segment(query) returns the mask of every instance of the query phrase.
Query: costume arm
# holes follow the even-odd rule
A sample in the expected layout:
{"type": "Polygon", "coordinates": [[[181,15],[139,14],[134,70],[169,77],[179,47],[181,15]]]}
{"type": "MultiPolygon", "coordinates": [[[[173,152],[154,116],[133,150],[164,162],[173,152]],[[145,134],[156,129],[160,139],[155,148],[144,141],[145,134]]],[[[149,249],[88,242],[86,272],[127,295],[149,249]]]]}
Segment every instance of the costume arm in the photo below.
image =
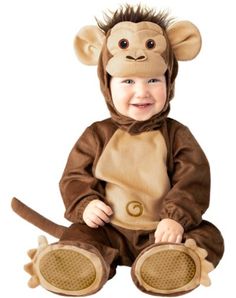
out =
{"type": "Polygon", "coordinates": [[[93,132],[93,128],[89,127],[85,131],[79,139],[73,148],[70,154],[62,177],[60,181],[60,189],[66,209],[65,216],[67,219],[73,222],[83,222],[82,216],[85,208],[88,204],[90,202],[95,199],[104,199],[104,189],[99,180],[94,177],[94,165],[98,147],[98,143],[93,132]]]}
{"type": "Polygon", "coordinates": [[[170,146],[172,157],[171,155],[172,164],[169,175],[171,183],[171,188],[164,200],[163,208],[161,212],[161,218],[170,218],[175,220],[178,222],[187,230],[199,225],[202,219],[202,214],[205,212],[209,205],[210,187],[210,171],[208,162],[206,157],[196,140],[187,128],[181,125],[177,129],[171,137],[172,139],[172,145],[170,146]]]}

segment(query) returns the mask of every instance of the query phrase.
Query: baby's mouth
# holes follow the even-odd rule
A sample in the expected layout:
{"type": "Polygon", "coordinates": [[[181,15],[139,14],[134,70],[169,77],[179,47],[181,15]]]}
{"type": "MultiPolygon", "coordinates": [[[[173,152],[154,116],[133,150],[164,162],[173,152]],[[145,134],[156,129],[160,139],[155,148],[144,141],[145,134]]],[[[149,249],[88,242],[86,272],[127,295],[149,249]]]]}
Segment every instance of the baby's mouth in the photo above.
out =
{"type": "Polygon", "coordinates": [[[152,105],[152,103],[145,103],[135,104],[136,103],[132,104],[131,105],[138,108],[144,108],[148,107],[152,105]]]}

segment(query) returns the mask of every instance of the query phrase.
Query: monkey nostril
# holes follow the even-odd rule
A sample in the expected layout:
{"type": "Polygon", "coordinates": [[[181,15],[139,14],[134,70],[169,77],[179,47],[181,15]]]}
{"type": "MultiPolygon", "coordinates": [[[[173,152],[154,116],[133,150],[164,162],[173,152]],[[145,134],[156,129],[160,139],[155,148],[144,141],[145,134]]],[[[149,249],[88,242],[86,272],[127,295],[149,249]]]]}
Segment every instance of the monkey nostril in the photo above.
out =
{"type": "Polygon", "coordinates": [[[142,56],[137,57],[135,60],[144,60],[146,57],[142,55],[142,56]]]}
{"type": "Polygon", "coordinates": [[[126,56],[127,59],[132,60],[137,60],[133,57],[128,55],[129,56],[126,56]]]}

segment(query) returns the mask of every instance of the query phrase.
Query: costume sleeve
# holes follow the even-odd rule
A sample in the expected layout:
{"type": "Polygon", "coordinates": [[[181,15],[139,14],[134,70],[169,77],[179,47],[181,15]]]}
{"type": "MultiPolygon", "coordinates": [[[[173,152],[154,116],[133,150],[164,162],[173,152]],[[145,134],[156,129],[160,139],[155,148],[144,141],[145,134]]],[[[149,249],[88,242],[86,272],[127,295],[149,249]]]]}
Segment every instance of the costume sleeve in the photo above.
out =
{"type": "Polygon", "coordinates": [[[206,156],[193,136],[187,127],[181,125],[171,137],[172,139],[170,147],[171,151],[171,169],[169,173],[171,184],[171,188],[170,190],[164,199],[163,206],[161,213],[161,218],[170,218],[177,221],[183,226],[186,231],[200,224],[202,218],[202,214],[205,212],[209,205],[210,189],[210,171],[208,162],[206,156]]]}
{"type": "Polygon", "coordinates": [[[60,189],[66,209],[65,216],[69,221],[76,222],[83,222],[82,216],[84,210],[88,203],[95,199],[104,199],[104,188],[99,180],[94,177],[94,167],[95,159],[97,154],[98,142],[97,142],[93,131],[91,127],[88,127],[79,139],[73,148],[70,154],[62,177],[60,181],[60,189]]]}

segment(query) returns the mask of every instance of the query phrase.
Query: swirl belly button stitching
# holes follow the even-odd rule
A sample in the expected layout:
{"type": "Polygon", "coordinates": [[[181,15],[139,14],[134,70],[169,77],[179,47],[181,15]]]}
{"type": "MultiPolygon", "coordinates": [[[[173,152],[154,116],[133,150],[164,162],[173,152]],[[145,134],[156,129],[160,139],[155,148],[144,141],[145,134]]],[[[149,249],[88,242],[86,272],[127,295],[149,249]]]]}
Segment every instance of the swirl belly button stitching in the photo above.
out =
{"type": "Polygon", "coordinates": [[[136,201],[130,201],[126,206],[126,211],[130,216],[137,217],[141,216],[143,212],[143,206],[140,202],[136,201]]]}

